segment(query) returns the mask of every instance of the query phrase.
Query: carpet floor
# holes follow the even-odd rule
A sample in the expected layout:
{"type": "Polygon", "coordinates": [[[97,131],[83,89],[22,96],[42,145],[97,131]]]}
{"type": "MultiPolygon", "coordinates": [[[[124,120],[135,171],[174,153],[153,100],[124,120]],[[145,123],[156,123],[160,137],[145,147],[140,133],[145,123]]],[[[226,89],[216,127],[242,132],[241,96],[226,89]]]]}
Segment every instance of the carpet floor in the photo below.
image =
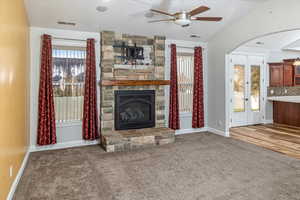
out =
{"type": "Polygon", "coordinates": [[[233,139],[223,137],[208,133],[193,134],[177,136],[176,143],[158,147],[129,152],[115,153],[106,153],[98,146],[92,146],[51,151],[37,152],[30,155],[29,161],[14,196],[14,200],[300,200],[300,160],[289,157],[257,146],[233,139]]]}

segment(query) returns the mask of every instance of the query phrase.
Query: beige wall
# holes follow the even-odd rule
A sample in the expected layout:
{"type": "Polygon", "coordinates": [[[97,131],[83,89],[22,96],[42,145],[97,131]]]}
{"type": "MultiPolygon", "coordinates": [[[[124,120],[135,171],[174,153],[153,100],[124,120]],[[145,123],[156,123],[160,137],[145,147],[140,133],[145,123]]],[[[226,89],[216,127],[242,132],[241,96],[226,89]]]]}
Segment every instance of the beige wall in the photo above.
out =
{"type": "Polygon", "coordinates": [[[29,45],[28,40],[28,23],[23,0],[0,0],[0,129],[0,200],[5,199],[8,193],[22,162],[28,146],[27,115],[27,96],[28,74],[29,45]],[[13,176],[9,177],[9,169],[11,165],[13,168],[13,176]]]}

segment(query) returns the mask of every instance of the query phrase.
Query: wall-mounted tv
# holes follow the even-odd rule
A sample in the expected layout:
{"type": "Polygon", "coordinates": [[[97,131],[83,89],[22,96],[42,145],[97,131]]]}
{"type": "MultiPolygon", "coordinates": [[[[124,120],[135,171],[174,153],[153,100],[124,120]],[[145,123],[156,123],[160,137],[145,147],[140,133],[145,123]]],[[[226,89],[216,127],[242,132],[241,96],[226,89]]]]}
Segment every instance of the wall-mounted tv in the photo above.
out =
{"type": "Polygon", "coordinates": [[[134,46],[127,46],[126,49],[126,59],[133,60],[143,60],[144,58],[144,51],[143,47],[137,47],[136,45],[134,46]]]}
{"type": "Polygon", "coordinates": [[[114,45],[114,48],[121,48],[121,56],[123,59],[130,60],[143,60],[144,58],[144,48],[142,47],[137,47],[135,43],[134,46],[130,46],[126,45],[125,44],[123,41],[122,45],[114,45]]]}

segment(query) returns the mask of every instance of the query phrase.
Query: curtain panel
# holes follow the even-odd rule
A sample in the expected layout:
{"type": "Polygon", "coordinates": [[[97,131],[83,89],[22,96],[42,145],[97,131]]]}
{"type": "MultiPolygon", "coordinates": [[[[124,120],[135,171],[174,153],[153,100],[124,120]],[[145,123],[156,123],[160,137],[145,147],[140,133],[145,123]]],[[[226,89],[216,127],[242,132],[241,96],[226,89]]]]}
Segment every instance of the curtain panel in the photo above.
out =
{"type": "Polygon", "coordinates": [[[52,83],[52,44],[50,35],[43,35],[42,38],[41,64],[40,69],[40,75],[38,107],[38,122],[37,145],[48,145],[56,143],[56,124],[55,120],[54,101],[52,83]]]}
{"type": "Polygon", "coordinates": [[[169,128],[173,129],[175,130],[180,129],[179,116],[179,110],[178,93],[178,89],[177,70],[177,57],[176,46],[175,44],[171,44],[171,60],[170,87],[170,91],[169,110],[169,128]]]}
{"type": "Polygon", "coordinates": [[[95,40],[93,39],[89,39],[87,40],[86,61],[85,80],[84,99],[83,122],[83,139],[86,140],[94,140],[98,138],[99,137],[98,130],[98,121],[97,106],[97,102],[96,71],[95,48],[95,40]]]}
{"type": "Polygon", "coordinates": [[[203,93],[203,65],[202,52],[202,48],[200,47],[196,47],[194,51],[194,80],[193,99],[193,106],[192,123],[192,127],[195,128],[200,128],[204,127],[204,112],[203,93]]]}

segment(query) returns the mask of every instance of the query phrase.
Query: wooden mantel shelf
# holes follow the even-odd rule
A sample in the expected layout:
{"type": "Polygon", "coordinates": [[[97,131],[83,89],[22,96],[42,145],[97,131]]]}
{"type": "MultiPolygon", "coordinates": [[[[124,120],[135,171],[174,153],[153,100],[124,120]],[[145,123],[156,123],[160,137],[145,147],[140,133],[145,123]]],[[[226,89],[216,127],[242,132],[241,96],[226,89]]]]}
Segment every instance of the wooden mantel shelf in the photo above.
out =
{"type": "Polygon", "coordinates": [[[99,83],[103,86],[136,86],[153,85],[170,85],[170,81],[168,80],[103,80],[99,83]]]}

